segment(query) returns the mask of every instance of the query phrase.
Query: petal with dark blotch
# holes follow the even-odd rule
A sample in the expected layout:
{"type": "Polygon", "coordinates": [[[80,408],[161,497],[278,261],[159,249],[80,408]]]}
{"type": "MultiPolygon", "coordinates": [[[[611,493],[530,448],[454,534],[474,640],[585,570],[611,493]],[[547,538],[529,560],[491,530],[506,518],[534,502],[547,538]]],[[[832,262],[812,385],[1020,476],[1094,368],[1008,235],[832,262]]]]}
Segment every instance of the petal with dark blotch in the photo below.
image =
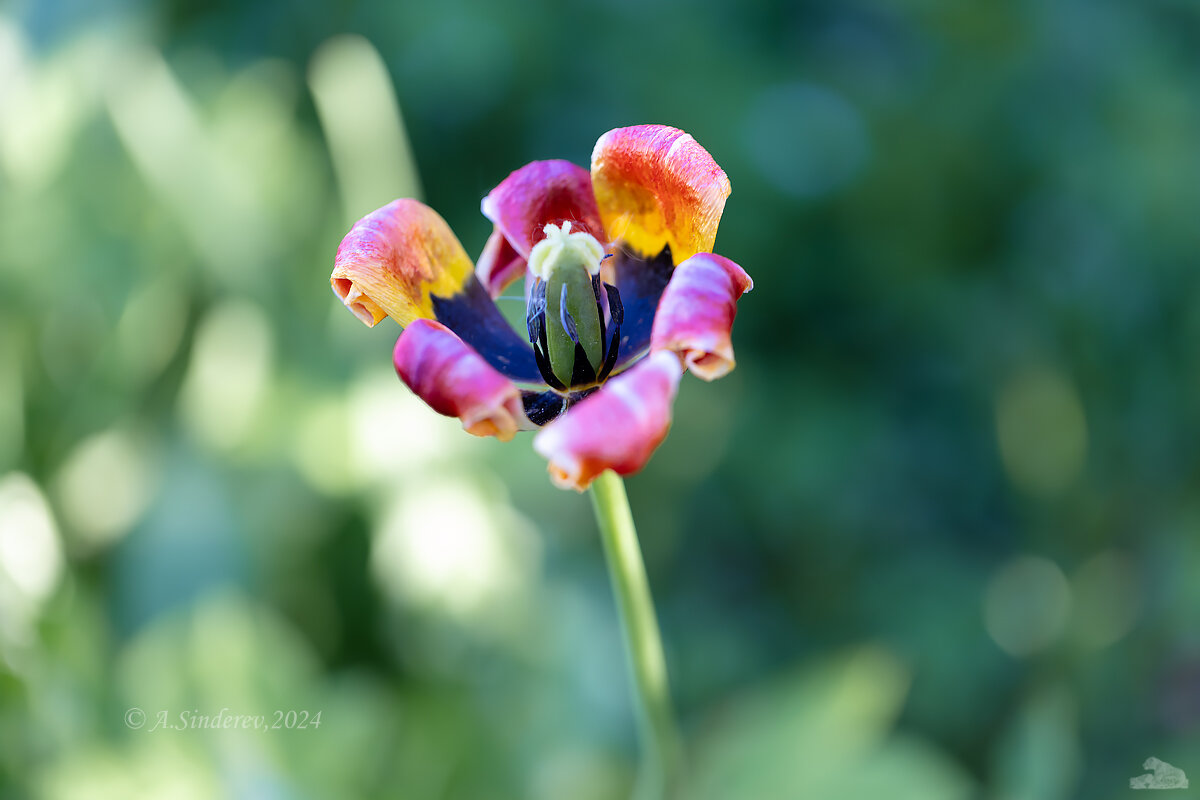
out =
{"type": "Polygon", "coordinates": [[[457,293],[445,297],[432,295],[434,317],[460,337],[463,341],[486,359],[488,363],[506,377],[522,383],[543,384],[543,380],[527,337],[519,334],[503,315],[476,276],[471,275],[457,293]]]}
{"type": "Polygon", "coordinates": [[[532,350],[509,324],[475,274],[469,258],[444,220],[435,211],[415,200],[399,199],[358,221],[343,240],[337,254],[331,280],[334,291],[354,314],[370,327],[389,315],[405,327],[418,319],[435,319],[447,326],[505,376],[524,383],[542,383],[532,350]]]}
{"type": "Polygon", "coordinates": [[[405,327],[416,319],[434,317],[431,294],[447,296],[456,293],[473,273],[471,260],[445,221],[432,209],[415,200],[404,198],[395,201],[360,219],[342,241],[338,249],[331,278],[333,290],[348,308],[368,326],[373,326],[388,315],[405,327]]]}
{"type": "Polygon", "coordinates": [[[560,224],[565,221],[572,221],[572,231],[586,231],[604,243],[604,234],[592,189],[590,175],[586,169],[565,160],[534,161],[513,172],[484,198],[481,204],[482,213],[492,221],[522,257],[527,259],[534,244],[545,237],[543,230],[547,223],[560,224]]]}
{"type": "Polygon", "coordinates": [[[611,379],[598,390],[542,429],[534,439],[534,449],[548,459],[551,478],[557,486],[583,491],[603,470],[610,469],[622,475],[628,475],[641,469],[667,434],[671,419],[671,409],[682,371],[678,358],[672,353],[665,352],[652,355],[621,375],[611,379]]]}
{"type": "Polygon", "coordinates": [[[403,331],[394,348],[393,361],[398,375],[411,390],[439,414],[460,418],[465,430],[477,436],[494,436],[503,441],[511,439],[518,429],[532,427],[525,417],[521,391],[446,327],[436,321],[422,319],[414,322],[403,331]]]}
{"type": "Polygon", "coordinates": [[[623,242],[646,257],[656,256],[668,245],[678,264],[698,252],[711,252],[726,199],[731,191],[729,180],[707,151],[683,131],[663,125],[642,125],[612,130],[600,137],[593,152],[591,166],[592,184],[604,229],[610,242],[623,242]]]}
{"type": "Polygon", "coordinates": [[[652,352],[664,350],[675,352],[689,369],[700,378],[711,381],[728,373],[735,365],[731,336],[739,296],[753,288],[753,282],[744,270],[731,260],[718,255],[704,253],[693,256],[677,266],[661,298],[654,320],[650,347],[652,352]]]}
{"type": "Polygon", "coordinates": [[[674,269],[669,248],[653,258],[644,258],[630,250],[621,248],[613,258],[606,260],[605,264],[611,265],[613,282],[619,292],[623,311],[623,319],[616,363],[617,370],[645,355],[650,345],[652,328],[662,294],[670,280],[674,269]]]}
{"type": "Polygon", "coordinates": [[[493,299],[499,297],[512,282],[523,276],[526,268],[526,261],[512,246],[500,230],[496,228],[488,239],[476,263],[476,276],[493,299]]]}

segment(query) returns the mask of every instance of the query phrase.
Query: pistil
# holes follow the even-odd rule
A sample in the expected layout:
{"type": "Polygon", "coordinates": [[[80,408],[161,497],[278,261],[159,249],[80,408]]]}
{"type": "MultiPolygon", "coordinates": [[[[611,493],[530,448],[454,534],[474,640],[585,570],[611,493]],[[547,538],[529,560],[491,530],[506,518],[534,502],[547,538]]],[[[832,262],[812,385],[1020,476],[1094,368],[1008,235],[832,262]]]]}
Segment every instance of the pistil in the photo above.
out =
{"type": "Polygon", "coordinates": [[[605,377],[616,357],[616,332],[620,323],[620,303],[615,288],[602,283],[599,277],[600,265],[605,256],[604,248],[594,237],[583,231],[571,232],[571,223],[567,221],[560,226],[549,224],[544,227],[546,237],[534,246],[528,259],[532,282],[528,290],[527,317],[529,332],[543,377],[557,389],[574,389],[593,384],[605,377]]]}

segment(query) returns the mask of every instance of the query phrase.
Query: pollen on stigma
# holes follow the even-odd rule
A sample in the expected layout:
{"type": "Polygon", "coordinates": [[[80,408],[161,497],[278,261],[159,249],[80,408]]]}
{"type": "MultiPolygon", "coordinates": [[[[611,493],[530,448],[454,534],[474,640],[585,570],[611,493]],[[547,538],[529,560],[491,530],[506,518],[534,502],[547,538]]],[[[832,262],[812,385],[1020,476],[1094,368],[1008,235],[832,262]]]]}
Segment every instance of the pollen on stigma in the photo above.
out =
{"type": "Polygon", "coordinates": [[[591,276],[599,273],[601,261],[605,258],[605,250],[597,239],[585,231],[571,232],[572,222],[564,221],[561,226],[551,223],[544,226],[543,230],[545,238],[533,246],[527,263],[532,274],[543,280],[549,280],[554,271],[561,267],[584,267],[591,276]]]}

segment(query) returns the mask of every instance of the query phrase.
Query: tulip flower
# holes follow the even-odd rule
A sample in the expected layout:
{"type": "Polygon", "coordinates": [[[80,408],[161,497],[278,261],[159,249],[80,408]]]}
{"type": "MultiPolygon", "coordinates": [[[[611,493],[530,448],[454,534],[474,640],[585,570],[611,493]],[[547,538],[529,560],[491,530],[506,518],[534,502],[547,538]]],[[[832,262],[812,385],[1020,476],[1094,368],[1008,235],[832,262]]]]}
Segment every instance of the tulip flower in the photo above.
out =
{"type": "Polygon", "coordinates": [[[538,430],[532,446],[548,459],[550,476],[557,485],[582,491],[590,487],[625,634],[646,752],[640,796],[663,797],[681,753],[670,707],[662,645],[632,517],[620,476],[639,471],[666,436],[681,374],[686,370],[710,382],[734,368],[731,334],[739,298],[753,286],[744,269],[712,251],[730,184],[724,172],[690,134],[663,125],[642,125],[609,131],[597,141],[588,170],[566,161],[536,161],[514,171],[482,200],[482,211],[495,227],[474,265],[445,221],[432,209],[413,199],[399,199],[363,217],[341,241],[331,279],[334,291],[351,312],[370,327],[390,316],[403,327],[392,356],[398,376],[436,412],[458,418],[469,433],[509,440],[520,430],[538,430]],[[524,275],[527,329],[519,334],[498,310],[494,300],[524,275]]]}
{"type": "Polygon", "coordinates": [[[626,476],[641,469],[667,434],[680,375],[685,370],[710,381],[734,368],[731,334],[738,299],[753,283],[739,265],[711,252],[730,185],[725,173],[690,135],[663,125],[643,125],[609,131],[595,144],[590,171],[566,161],[535,161],[513,172],[482,200],[482,211],[496,226],[474,266],[448,225],[435,211],[413,199],[398,199],[358,221],[339,246],[331,281],[335,293],[358,318],[371,327],[388,315],[405,327],[394,349],[394,365],[401,379],[436,412],[460,418],[468,433],[508,440],[521,430],[539,430],[533,445],[547,460],[555,484],[583,491],[606,469],[626,476]],[[516,278],[526,277],[527,336],[522,336],[507,323],[494,301],[516,278]]]}

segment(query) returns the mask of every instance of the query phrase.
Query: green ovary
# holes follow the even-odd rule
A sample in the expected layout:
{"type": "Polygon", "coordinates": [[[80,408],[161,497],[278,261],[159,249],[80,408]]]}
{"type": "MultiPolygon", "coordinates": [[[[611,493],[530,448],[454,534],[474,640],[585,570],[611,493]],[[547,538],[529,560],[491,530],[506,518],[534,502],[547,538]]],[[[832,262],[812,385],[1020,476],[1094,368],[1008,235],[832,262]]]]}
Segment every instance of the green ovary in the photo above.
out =
{"type": "Polygon", "coordinates": [[[546,237],[533,248],[529,260],[531,273],[546,282],[546,316],[547,354],[553,374],[566,386],[571,386],[574,370],[576,346],[563,324],[562,306],[565,299],[566,309],[574,323],[577,338],[594,371],[598,372],[603,364],[604,347],[600,308],[592,286],[592,276],[598,274],[600,262],[604,256],[604,249],[595,238],[584,232],[571,233],[571,222],[566,222],[561,227],[548,224],[545,228],[546,237]]]}
{"type": "Polygon", "coordinates": [[[599,371],[603,358],[603,344],[598,305],[593,292],[590,274],[583,268],[564,269],[559,267],[552,275],[547,287],[547,313],[546,317],[548,354],[553,372],[565,385],[570,386],[575,362],[575,345],[562,324],[561,304],[564,297],[562,289],[566,287],[566,309],[574,321],[577,337],[594,369],[599,371]]]}

